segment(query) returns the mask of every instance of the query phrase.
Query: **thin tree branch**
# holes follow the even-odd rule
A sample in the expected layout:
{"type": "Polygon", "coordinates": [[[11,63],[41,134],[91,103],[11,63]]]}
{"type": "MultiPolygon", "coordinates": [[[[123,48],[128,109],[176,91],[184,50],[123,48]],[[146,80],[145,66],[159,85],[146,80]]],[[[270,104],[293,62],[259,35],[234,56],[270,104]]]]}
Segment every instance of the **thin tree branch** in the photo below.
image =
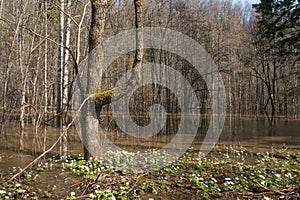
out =
{"type": "Polygon", "coordinates": [[[31,167],[35,164],[48,153],[52,151],[53,149],[58,143],[61,139],[66,134],[68,130],[75,121],[81,110],[85,104],[92,96],[92,94],[85,99],[84,100],[80,106],[76,114],[73,119],[63,131],[63,132],[60,136],[53,144],[49,149],[45,151],[32,161],[25,167],[19,172],[10,178],[7,182],[13,181],[15,179],[24,173],[27,169],[31,167]]]}

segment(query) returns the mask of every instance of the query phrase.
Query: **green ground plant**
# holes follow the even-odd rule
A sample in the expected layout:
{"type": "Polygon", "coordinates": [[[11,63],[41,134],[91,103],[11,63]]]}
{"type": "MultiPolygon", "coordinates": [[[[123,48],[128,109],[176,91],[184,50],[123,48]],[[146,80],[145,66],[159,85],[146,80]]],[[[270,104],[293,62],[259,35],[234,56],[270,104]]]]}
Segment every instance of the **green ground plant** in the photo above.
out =
{"type": "MultiPolygon", "coordinates": [[[[286,198],[299,198],[300,183],[299,179],[300,175],[300,156],[299,151],[288,152],[288,149],[274,149],[270,152],[252,152],[240,146],[224,146],[218,150],[211,152],[208,156],[204,157],[196,151],[191,149],[184,154],[180,159],[161,169],[154,171],[143,172],[141,171],[136,172],[124,171],[106,164],[108,157],[103,156],[103,159],[93,159],[86,161],[80,156],[66,156],[49,159],[47,162],[40,163],[30,170],[22,175],[18,180],[10,182],[3,181],[0,185],[0,199],[35,199],[44,198],[49,199],[58,197],[56,193],[61,193],[59,184],[38,190],[34,186],[39,176],[47,175],[48,172],[62,176],[72,177],[75,181],[74,187],[70,186],[69,191],[65,191],[63,199],[138,199],[146,197],[149,198],[174,199],[197,198],[205,199],[218,198],[231,198],[248,199],[267,198],[271,199],[286,198]]],[[[109,152],[113,162],[122,158],[122,162],[129,165],[133,158],[128,153],[116,152],[115,156],[113,152],[109,152]]],[[[13,168],[9,177],[21,169],[13,168]]],[[[149,162],[145,160],[145,164],[149,162]]]]}

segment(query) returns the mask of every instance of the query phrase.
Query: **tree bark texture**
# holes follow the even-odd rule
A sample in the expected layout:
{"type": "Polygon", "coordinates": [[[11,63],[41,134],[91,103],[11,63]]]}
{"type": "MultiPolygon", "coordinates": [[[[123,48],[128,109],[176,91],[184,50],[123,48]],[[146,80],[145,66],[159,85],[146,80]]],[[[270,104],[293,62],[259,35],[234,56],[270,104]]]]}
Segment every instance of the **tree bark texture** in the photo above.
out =
{"type": "MultiPolygon", "coordinates": [[[[97,46],[102,44],[104,35],[104,30],[105,22],[107,11],[110,1],[108,0],[91,0],[92,13],[91,20],[91,24],[89,34],[89,53],[91,53],[97,46]]],[[[84,106],[81,112],[86,115],[83,120],[84,124],[83,124],[81,132],[83,141],[85,145],[84,146],[84,159],[87,160],[92,156],[90,152],[94,147],[93,141],[99,139],[98,135],[90,133],[87,136],[89,124],[93,123],[95,127],[98,123],[98,119],[93,118],[91,110],[92,107],[91,102],[84,106]]],[[[100,82],[96,82],[90,79],[92,73],[94,77],[96,75],[93,73],[101,74],[103,59],[103,53],[100,48],[100,55],[97,55],[97,58],[89,59],[87,79],[87,83],[86,92],[87,94],[94,93],[96,88],[100,88],[100,82]]]]}

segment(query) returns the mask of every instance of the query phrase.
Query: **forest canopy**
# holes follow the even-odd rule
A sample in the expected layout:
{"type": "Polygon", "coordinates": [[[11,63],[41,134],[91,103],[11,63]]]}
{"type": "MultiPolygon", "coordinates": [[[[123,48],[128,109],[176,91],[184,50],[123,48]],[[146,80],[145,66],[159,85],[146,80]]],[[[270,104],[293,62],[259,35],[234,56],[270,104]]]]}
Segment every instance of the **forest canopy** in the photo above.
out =
{"type": "MultiPolygon", "coordinates": [[[[182,32],[200,43],[211,56],[214,61],[218,66],[226,88],[228,113],[258,115],[262,114],[299,115],[299,78],[299,18],[300,9],[298,0],[263,0],[258,4],[253,5],[236,3],[230,1],[206,0],[189,1],[175,0],[159,0],[151,1],[145,0],[143,6],[143,27],[162,27],[182,32]]],[[[72,94],[72,88],[78,67],[89,51],[88,38],[91,22],[91,3],[87,0],[82,1],[68,0],[63,1],[53,0],[46,1],[34,0],[23,1],[19,0],[7,1],[1,0],[0,18],[1,34],[0,78],[3,84],[0,85],[0,98],[2,122],[12,118],[18,118],[36,123],[50,120],[53,115],[62,115],[70,108],[69,101],[72,94]]],[[[143,63],[153,62],[166,64],[181,72],[190,82],[198,97],[202,113],[209,113],[210,106],[208,91],[200,75],[183,59],[166,51],[151,49],[145,49],[143,63]]],[[[115,34],[135,27],[135,13],[132,1],[108,1],[107,13],[105,19],[103,37],[106,38],[115,34]]],[[[178,112],[178,106],[174,97],[166,97],[171,94],[166,88],[150,86],[143,89],[152,91],[141,99],[136,95],[137,100],[144,103],[135,106],[135,111],[139,111],[156,101],[167,106],[169,112],[178,112]],[[159,98],[152,96],[159,93],[159,98]]],[[[130,68],[134,60],[134,52],[130,52],[117,60],[105,73],[101,85],[101,90],[108,90],[112,88],[118,78],[130,68]]],[[[103,110],[110,110],[107,105],[103,110]]]]}

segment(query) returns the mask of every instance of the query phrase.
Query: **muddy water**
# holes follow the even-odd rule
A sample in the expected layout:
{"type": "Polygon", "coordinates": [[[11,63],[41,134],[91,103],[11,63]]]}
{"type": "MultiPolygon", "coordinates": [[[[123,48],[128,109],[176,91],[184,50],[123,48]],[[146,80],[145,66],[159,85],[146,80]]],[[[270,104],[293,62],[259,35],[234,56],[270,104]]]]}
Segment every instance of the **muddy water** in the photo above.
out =
{"type": "MultiPolygon", "coordinates": [[[[246,147],[255,147],[261,149],[269,149],[274,146],[280,146],[284,145],[288,146],[299,147],[300,143],[300,119],[296,119],[276,118],[271,121],[265,117],[227,117],[222,133],[219,139],[219,144],[231,144],[233,145],[240,144],[246,147]]],[[[15,166],[23,167],[38,154],[50,147],[59,136],[60,132],[58,128],[50,127],[36,129],[32,125],[28,124],[27,128],[21,133],[19,129],[18,123],[11,123],[6,125],[4,131],[0,137],[0,172],[15,166]]],[[[109,131],[107,135],[113,143],[127,150],[134,151],[142,150],[152,148],[158,148],[162,147],[171,141],[174,136],[174,132],[167,135],[154,136],[150,138],[144,139],[133,138],[123,133],[109,131]]],[[[81,141],[74,127],[68,131],[67,143],[63,144],[57,145],[52,152],[53,156],[62,153],[63,146],[67,146],[67,150],[68,154],[79,154],[83,152],[81,141]]],[[[200,148],[206,130],[209,124],[209,119],[202,119],[198,134],[192,146],[196,149],[200,148]]],[[[172,128],[169,130],[176,130],[176,128],[172,128]]],[[[190,137],[188,134],[186,137],[190,137]]]]}

